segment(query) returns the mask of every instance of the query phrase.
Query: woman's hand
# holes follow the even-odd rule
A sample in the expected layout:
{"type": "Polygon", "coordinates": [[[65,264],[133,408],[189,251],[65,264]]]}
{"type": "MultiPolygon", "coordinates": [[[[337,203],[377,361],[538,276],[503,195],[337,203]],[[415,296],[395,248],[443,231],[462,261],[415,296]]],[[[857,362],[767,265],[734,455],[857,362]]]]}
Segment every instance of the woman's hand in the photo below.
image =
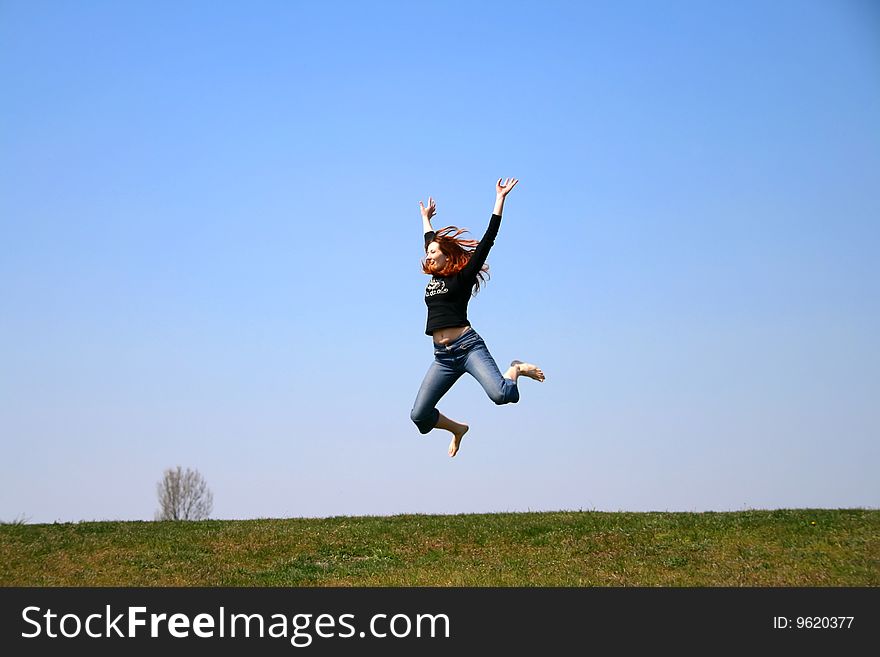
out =
{"type": "Polygon", "coordinates": [[[429,221],[436,213],[436,208],[434,200],[430,197],[428,198],[429,204],[427,208],[423,204],[421,200],[419,202],[422,218],[429,221]]]}
{"type": "Polygon", "coordinates": [[[496,184],[496,196],[502,198],[506,196],[518,182],[518,179],[512,178],[507,178],[502,185],[502,178],[499,178],[496,184]]]}

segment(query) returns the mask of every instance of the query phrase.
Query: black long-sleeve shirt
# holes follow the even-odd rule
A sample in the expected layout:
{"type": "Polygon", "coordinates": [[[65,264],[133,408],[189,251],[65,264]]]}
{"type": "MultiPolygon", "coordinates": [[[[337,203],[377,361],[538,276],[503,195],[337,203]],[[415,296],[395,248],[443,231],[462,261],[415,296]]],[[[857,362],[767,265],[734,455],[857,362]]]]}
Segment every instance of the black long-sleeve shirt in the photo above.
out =
{"type": "MultiPolygon", "coordinates": [[[[443,328],[467,326],[471,325],[467,317],[467,307],[476,278],[484,264],[500,227],[501,215],[492,214],[486,231],[464,268],[455,275],[444,277],[434,275],[426,287],[425,300],[428,310],[426,334],[430,335],[435,331],[443,328]]],[[[425,233],[425,250],[434,239],[435,231],[425,233]]]]}

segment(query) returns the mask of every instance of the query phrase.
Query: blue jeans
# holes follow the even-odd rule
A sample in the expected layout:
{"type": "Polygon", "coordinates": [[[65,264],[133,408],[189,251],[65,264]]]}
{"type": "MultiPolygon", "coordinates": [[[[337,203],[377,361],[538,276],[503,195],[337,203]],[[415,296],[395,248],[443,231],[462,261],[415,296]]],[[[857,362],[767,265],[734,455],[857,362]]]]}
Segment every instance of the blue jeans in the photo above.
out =
{"type": "Polygon", "coordinates": [[[426,434],[436,426],[439,416],[436,405],[440,399],[465,372],[471,374],[482,386],[492,401],[497,404],[515,403],[520,399],[516,381],[504,378],[482,339],[475,330],[470,329],[457,339],[446,345],[434,344],[434,359],[422,383],[411,412],[411,418],[422,434],[426,434]]]}

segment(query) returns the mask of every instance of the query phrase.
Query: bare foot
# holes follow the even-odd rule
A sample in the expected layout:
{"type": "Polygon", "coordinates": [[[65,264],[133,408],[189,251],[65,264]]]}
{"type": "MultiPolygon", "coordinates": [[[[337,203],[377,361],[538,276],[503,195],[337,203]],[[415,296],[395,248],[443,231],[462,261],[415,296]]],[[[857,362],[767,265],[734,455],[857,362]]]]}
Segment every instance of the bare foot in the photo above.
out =
{"type": "Polygon", "coordinates": [[[453,457],[457,454],[462,439],[469,429],[469,425],[460,425],[461,429],[453,433],[453,438],[449,445],[448,452],[449,456],[453,457]]]}
{"type": "Polygon", "coordinates": [[[535,365],[530,363],[525,363],[521,361],[515,360],[511,362],[511,367],[516,367],[519,375],[525,376],[541,382],[545,381],[545,376],[542,370],[535,365]]]}

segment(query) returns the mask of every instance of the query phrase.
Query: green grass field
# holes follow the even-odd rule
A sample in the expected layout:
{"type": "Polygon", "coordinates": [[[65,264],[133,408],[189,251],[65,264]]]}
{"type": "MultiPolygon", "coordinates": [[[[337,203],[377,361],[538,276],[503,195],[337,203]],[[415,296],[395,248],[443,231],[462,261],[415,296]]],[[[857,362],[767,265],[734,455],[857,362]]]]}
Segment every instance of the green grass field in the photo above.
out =
{"type": "Polygon", "coordinates": [[[880,586],[880,509],[813,510],[803,509],[708,513],[627,513],[581,512],[518,513],[441,516],[419,515],[193,522],[94,522],[50,525],[0,524],[0,585],[11,586],[880,586]]]}

